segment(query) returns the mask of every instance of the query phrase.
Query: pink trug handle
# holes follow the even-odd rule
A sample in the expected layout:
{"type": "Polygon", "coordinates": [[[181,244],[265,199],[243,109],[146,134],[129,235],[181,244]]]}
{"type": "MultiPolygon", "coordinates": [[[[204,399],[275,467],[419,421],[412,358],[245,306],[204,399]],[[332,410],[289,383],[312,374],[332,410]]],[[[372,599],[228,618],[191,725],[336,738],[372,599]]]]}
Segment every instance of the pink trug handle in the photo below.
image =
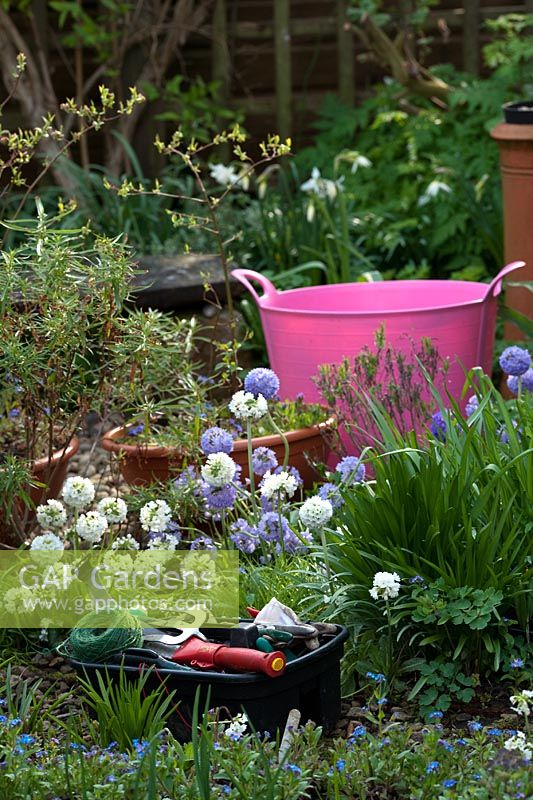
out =
{"type": "Polygon", "coordinates": [[[525,262],[521,261],[516,261],[510,263],[502,268],[496,277],[488,284],[484,299],[485,300],[492,296],[497,296],[500,292],[503,278],[512,272],[525,266],[525,262]]]}
{"type": "Polygon", "coordinates": [[[234,269],[231,274],[245,286],[251,294],[257,304],[261,306],[267,301],[277,295],[277,291],[275,287],[266,277],[259,273],[251,270],[241,269],[234,269]],[[263,291],[263,296],[259,296],[250,281],[256,281],[261,287],[263,291]]]}

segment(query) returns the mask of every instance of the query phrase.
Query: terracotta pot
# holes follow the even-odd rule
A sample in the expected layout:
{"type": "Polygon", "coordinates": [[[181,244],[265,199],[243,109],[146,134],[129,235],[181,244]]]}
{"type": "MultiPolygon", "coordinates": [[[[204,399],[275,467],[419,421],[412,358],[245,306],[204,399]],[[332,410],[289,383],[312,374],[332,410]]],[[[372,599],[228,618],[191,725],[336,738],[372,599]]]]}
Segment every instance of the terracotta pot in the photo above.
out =
{"type": "MultiPolygon", "coordinates": [[[[102,448],[117,455],[122,476],[129,485],[142,486],[157,482],[164,482],[177,475],[186,465],[178,448],[164,446],[141,444],[128,444],[123,441],[131,425],[114,428],[102,437],[102,448]]],[[[291,431],[286,434],[290,450],[289,464],[299,470],[306,488],[310,488],[319,476],[306,459],[306,454],[312,460],[325,462],[330,452],[323,434],[335,423],[333,417],[318,425],[291,431]]],[[[277,456],[279,463],[283,462],[284,448],[281,437],[276,434],[252,438],[253,449],[262,446],[272,448],[277,456]]],[[[231,456],[242,467],[241,478],[248,478],[247,440],[240,439],[235,441],[231,456]]]]}
{"type": "MultiPolygon", "coordinates": [[[[73,437],[69,445],[53,453],[51,458],[44,457],[35,461],[31,471],[33,477],[40,483],[46,485],[30,487],[28,493],[35,507],[49,499],[57,498],[61,491],[66,476],[69,460],[75,455],[81,443],[77,437],[73,437]]],[[[11,546],[18,547],[21,542],[10,526],[5,524],[5,520],[0,512],[0,539],[2,543],[11,546]]],[[[34,512],[29,510],[21,498],[17,498],[15,501],[22,518],[26,517],[29,526],[34,519],[34,512]]]]}
{"type": "MultiPolygon", "coordinates": [[[[533,124],[510,124],[506,122],[498,125],[491,131],[491,136],[497,141],[500,151],[501,174],[503,193],[505,261],[522,260],[527,263],[520,274],[519,281],[533,281],[533,228],[531,224],[531,210],[533,206],[533,124]]],[[[530,318],[533,313],[533,295],[524,287],[507,287],[506,292],[506,304],[530,318]]],[[[504,336],[509,339],[524,339],[523,333],[510,322],[506,322],[504,336]]],[[[514,109],[515,113],[526,120],[528,111],[514,109]]],[[[520,107],[527,105],[521,102],[520,107]]]]}
{"type": "MultiPolygon", "coordinates": [[[[325,434],[334,425],[335,418],[331,417],[320,424],[290,431],[285,434],[289,444],[289,465],[295,467],[299,472],[302,478],[306,489],[312,488],[313,483],[320,479],[320,476],[308,460],[325,463],[329,455],[330,451],[325,434]]],[[[275,451],[279,464],[283,462],[285,453],[284,446],[281,436],[276,434],[252,438],[252,448],[267,447],[275,451]]],[[[235,441],[231,457],[242,467],[241,478],[249,478],[247,442],[244,438],[235,441]]]]}
{"type": "Polygon", "coordinates": [[[109,452],[114,453],[118,460],[122,476],[129,485],[136,486],[143,486],[158,482],[165,482],[184,468],[184,463],[178,447],[172,447],[144,444],[127,444],[124,440],[130,427],[135,427],[132,425],[116,427],[103,435],[102,440],[102,447],[109,452]]]}
{"type": "Polygon", "coordinates": [[[53,453],[51,458],[45,457],[35,461],[32,470],[32,475],[41,483],[45,483],[46,487],[33,487],[30,491],[30,496],[34,504],[38,504],[44,502],[48,499],[55,498],[60,494],[66,475],[69,461],[77,452],[81,443],[77,437],[73,437],[68,445],[53,453]]]}

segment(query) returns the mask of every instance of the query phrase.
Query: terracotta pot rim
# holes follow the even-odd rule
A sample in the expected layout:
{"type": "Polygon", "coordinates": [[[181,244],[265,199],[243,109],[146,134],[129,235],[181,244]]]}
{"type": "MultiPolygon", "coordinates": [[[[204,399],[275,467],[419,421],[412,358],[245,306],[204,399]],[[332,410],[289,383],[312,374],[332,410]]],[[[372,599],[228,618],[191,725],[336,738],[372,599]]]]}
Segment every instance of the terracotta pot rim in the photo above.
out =
{"type": "Polygon", "coordinates": [[[73,436],[67,446],[63,446],[52,454],[51,459],[46,456],[34,461],[33,470],[37,471],[46,469],[51,464],[54,466],[70,459],[77,453],[80,445],[79,437],[73,436]]]}
{"type": "Polygon", "coordinates": [[[152,458],[171,457],[179,454],[179,448],[141,443],[139,444],[128,444],[124,442],[117,442],[116,440],[122,437],[130,428],[135,427],[137,423],[129,423],[131,424],[116,427],[104,434],[101,440],[102,447],[109,452],[120,453],[124,453],[131,456],[138,456],[141,452],[143,457],[152,458]]]}
{"type": "MultiPolygon", "coordinates": [[[[283,433],[289,443],[315,437],[334,425],[336,420],[334,414],[323,421],[314,425],[295,429],[283,433]]],[[[282,444],[282,439],[280,435],[275,433],[252,438],[252,448],[263,446],[266,447],[272,447],[282,444]]],[[[247,449],[247,439],[237,439],[234,442],[233,452],[238,452],[247,449]]]]}
{"type": "MultiPolygon", "coordinates": [[[[130,444],[115,441],[122,437],[129,428],[134,427],[136,423],[122,426],[118,426],[105,433],[101,440],[102,447],[108,452],[121,453],[131,456],[137,456],[141,453],[144,458],[157,458],[178,456],[180,452],[179,448],[158,445],[144,444],[130,444]]],[[[285,433],[288,442],[311,438],[331,427],[335,424],[335,416],[331,415],[323,421],[312,426],[292,430],[285,433]]],[[[252,438],[252,448],[261,446],[270,447],[282,444],[282,437],[275,433],[252,438]]],[[[247,439],[235,439],[232,452],[240,452],[247,448],[247,439]]]]}

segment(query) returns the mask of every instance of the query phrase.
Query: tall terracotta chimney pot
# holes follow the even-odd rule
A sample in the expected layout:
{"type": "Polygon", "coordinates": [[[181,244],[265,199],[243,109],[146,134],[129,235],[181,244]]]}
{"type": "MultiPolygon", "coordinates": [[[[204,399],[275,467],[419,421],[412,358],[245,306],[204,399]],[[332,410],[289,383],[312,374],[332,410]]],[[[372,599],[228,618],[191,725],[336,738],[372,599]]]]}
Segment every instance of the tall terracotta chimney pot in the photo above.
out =
{"type": "MultiPolygon", "coordinates": [[[[511,124],[504,122],[496,126],[491,132],[491,136],[497,141],[500,151],[501,172],[503,193],[505,264],[518,259],[527,262],[520,274],[519,281],[533,281],[533,124],[511,124]]],[[[506,304],[531,319],[533,315],[533,293],[524,288],[508,287],[506,291],[506,304]]],[[[505,336],[510,339],[523,339],[523,334],[511,323],[506,323],[505,336]]]]}

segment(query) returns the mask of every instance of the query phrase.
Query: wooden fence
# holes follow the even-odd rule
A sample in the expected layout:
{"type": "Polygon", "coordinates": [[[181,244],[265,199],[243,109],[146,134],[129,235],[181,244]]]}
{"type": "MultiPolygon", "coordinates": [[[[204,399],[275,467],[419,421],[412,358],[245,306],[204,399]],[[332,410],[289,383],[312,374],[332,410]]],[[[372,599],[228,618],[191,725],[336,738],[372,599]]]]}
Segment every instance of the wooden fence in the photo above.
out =
{"type": "MultiPolygon", "coordinates": [[[[352,104],[369,93],[372,84],[382,76],[377,66],[365,59],[361,46],[345,16],[349,0],[215,0],[210,24],[190,40],[184,55],[189,74],[201,74],[220,83],[222,100],[245,111],[247,128],[254,134],[261,136],[269,130],[293,136],[298,144],[309,140],[316,111],[327,92],[336,92],[345,103],[352,104]]],[[[512,3],[499,0],[495,4],[487,0],[467,0],[460,6],[453,0],[442,0],[430,15],[429,33],[432,37],[428,58],[428,64],[447,62],[474,74],[482,71],[481,48],[489,38],[484,22],[506,12],[533,12],[533,0],[512,3]]]]}

